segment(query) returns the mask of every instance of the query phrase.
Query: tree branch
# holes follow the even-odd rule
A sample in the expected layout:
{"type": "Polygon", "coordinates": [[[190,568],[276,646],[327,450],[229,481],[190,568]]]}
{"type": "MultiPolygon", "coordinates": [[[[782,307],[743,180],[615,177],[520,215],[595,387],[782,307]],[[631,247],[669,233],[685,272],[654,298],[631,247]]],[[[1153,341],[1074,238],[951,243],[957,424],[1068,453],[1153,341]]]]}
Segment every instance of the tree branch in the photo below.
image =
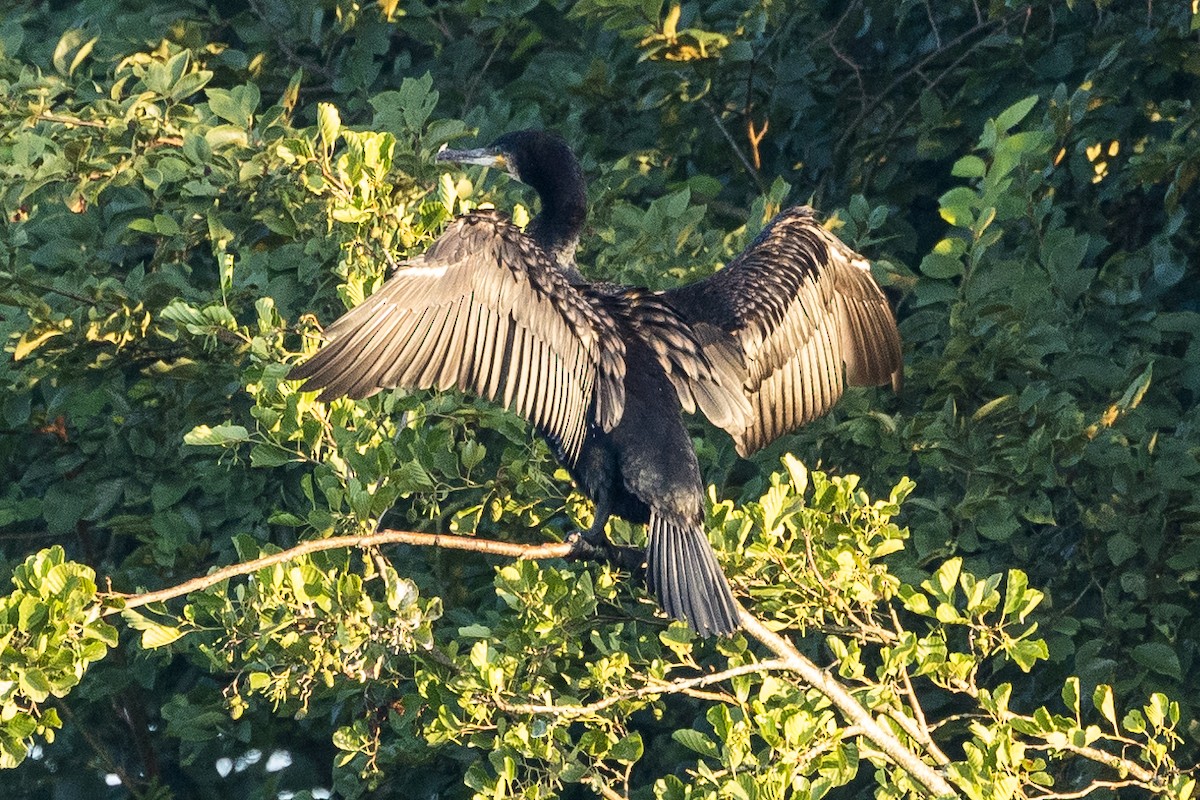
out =
{"type": "MultiPolygon", "coordinates": [[[[840,153],[860,124],[899,86],[912,75],[917,74],[929,63],[964,41],[981,32],[994,28],[1002,28],[1015,13],[992,20],[980,20],[976,25],[938,47],[917,61],[914,65],[897,76],[878,94],[868,100],[864,91],[862,108],[852,121],[845,126],[842,135],[834,147],[834,153],[840,153]]],[[[829,46],[838,57],[842,58],[831,42],[829,46]]]]}
{"type": "Polygon", "coordinates": [[[1098,780],[1090,783],[1082,789],[1072,792],[1050,792],[1034,795],[1035,800],[1078,800],[1100,789],[1107,789],[1112,790],[1132,786],[1139,786],[1138,782],[1129,780],[1121,781],[1104,781],[1098,780]]]}
{"type": "Polygon", "coordinates": [[[507,713],[542,714],[565,716],[586,716],[603,710],[624,701],[656,694],[669,694],[680,693],[693,688],[712,685],[740,675],[777,670],[785,670],[789,668],[783,660],[775,659],[740,666],[694,678],[649,683],[634,690],[611,696],[587,705],[551,705],[510,703],[499,699],[495,700],[496,706],[507,713]]]}
{"type": "MultiPolygon", "coordinates": [[[[582,540],[534,545],[510,543],[464,536],[435,534],[394,530],[383,530],[375,533],[353,536],[340,536],[305,541],[291,548],[246,562],[230,565],[174,586],[151,592],[130,594],[118,592],[107,593],[104,597],[122,599],[124,608],[134,608],[157,602],[162,602],[206,589],[231,578],[247,574],[312,553],[349,547],[364,548],[394,544],[403,544],[469,551],[523,560],[535,560],[587,556],[587,546],[582,540]]],[[[104,611],[105,616],[119,613],[120,608],[110,607],[104,611]]]]}
{"type": "Polygon", "coordinates": [[[1098,748],[1085,745],[1076,745],[1068,741],[1042,745],[1036,744],[1026,745],[1032,749],[1049,750],[1058,747],[1116,770],[1126,772],[1131,775],[1147,789],[1159,781],[1159,777],[1152,771],[1130,760],[1098,748]]]}
{"type": "Polygon", "coordinates": [[[849,721],[862,729],[863,735],[884,752],[890,759],[936,797],[957,797],[958,793],[937,771],[905,746],[897,737],[879,725],[872,716],[850,693],[843,685],[798,651],[791,642],[769,629],[757,618],[739,606],[739,619],[746,632],[776,654],[786,666],[827,697],[849,721]]]}
{"type": "Polygon", "coordinates": [[[136,796],[138,785],[122,764],[118,763],[106,746],[91,730],[89,725],[80,723],[70,708],[62,698],[53,698],[51,702],[66,722],[70,723],[80,734],[106,769],[117,775],[120,784],[130,792],[131,796],[136,796]]]}

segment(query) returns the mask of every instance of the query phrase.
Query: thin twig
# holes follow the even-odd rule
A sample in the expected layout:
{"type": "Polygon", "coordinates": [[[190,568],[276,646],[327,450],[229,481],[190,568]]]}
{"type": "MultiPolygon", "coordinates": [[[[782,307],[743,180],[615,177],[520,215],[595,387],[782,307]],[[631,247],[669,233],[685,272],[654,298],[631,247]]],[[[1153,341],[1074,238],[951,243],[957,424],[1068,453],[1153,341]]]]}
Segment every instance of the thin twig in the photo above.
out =
{"type": "Polygon", "coordinates": [[[606,800],[627,800],[627,796],[620,794],[606,784],[594,783],[591,786],[606,800]]]}
{"type": "Polygon", "coordinates": [[[292,45],[295,38],[290,29],[286,31],[275,24],[273,15],[263,8],[261,0],[249,0],[249,5],[253,14],[268,28],[276,45],[283,53],[290,65],[300,67],[322,78],[331,78],[331,72],[327,65],[323,65],[313,60],[301,56],[292,45]]]}
{"type": "MultiPolygon", "coordinates": [[[[922,743],[938,763],[943,765],[951,763],[949,759],[933,740],[927,720],[910,678],[907,667],[901,666],[900,673],[916,723],[917,730],[915,734],[909,730],[910,735],[922,743]]],[[[894,606],[889,605],[889,611],[898,636],[903,629],[894,606]]],[[[893,720],[900,716],[907,720],[902,713],[892,714],[893,720]]],[[[899,723],[904,726],[903,722],[899,723]]]]}
{"type": "MultiPolygon", "coordinates": [[[[34,119],[58,124],[69,125],[99,129],[108,129],[108,124],[103,122],[47,112],[41,112],[34,119]]],[[[184,140],[179,136],[164,135],[155,138],[147,143],[148,148],[164,146],[182,147],[184,140]]],[[[89,180],[93,180],[107,173],[90,173],[89,180]]]]}
{"type": "Polygon", "coordinates": [[[1033,795],[1034,800],[1076,800],[1084,797],[1100,789],[1115,789],[1140,785],[1135,781],[1102,781],[1098,780],[1090,783],[1084,788],[1074,792],[1049,792],[1033,795]]]}
{"type": "Polygon", "coordinates": [[[727,705],[738,705],[737,699],[728,693],[720,692],[707,691],[699,689],[683,689],[680,693],[687,696],[715,703],[719,703],[727,705]]]}
{"type": "Polygon", "coordinates": [[[716,106],[711,103],[705,102],[715,123],[737,157],[754,181],[760,192],[765,193],[766,189],[761,176],[725,125],[716,106]]]}
{"type": "Polygon", "coordinates": [[[1027,744],[1027,748],[1041,750],[1051,750],[1059,748],[1069,751],[1095,762],[1103,764],[1115,770],[1127,772],[1143,785],[1152,786],[1158,779],[1157,774],[1131,760],[1097,748],[1085,745],[1076,745],[1066,740],[1065,742],[1057,742],[1053,745],[1027,744]]]}
{"type": "MultiPolygon", "coordinates": [[[[55,294],[89,306],[97,306],[100,301],[36,281],[5,271],[0,271],[0,277],[34,290],[49,294],[55,294]]],[[[109,303],[109,308],[116,308],[113,304],[109,303]]]]}
{"type": "Polygon", "coordinates": [[[81,735],[105,767],[116,775],[121,785],[132,794],[136,794],[137,783],[123,766],[117,762],[101,740],[92,733],[90,726],[79,723],[73,712],[63,699],[55,698],[51,701],[66,722],[70,723],[81,735]]]}
{"type": "Polygon", "coordinates": [[[790,667],[781,660],[775,659],[740,666],[694,678],[649,683],[636,689],[615,695],[611,695],[593,703],[585,705],[555,705],[512,703],[497,698],[493,700],[499,709],[509,713],[536,714],[577,717],[591,715],[624,701],[660,694],[672,694],[695,688],[716,684],[737,676],[772,671],[786,670],[790,667]]]}
{"type": "MultiPolygon", "coordinates": [[[[985,29],[993,27],[1002,27],[1010,20],[1007,16],[996,20],[981,21],[971,28],[932,51],[921,59],[914,65],[897,76],[878,94],[868,102],[864,101],[862,108],[853,120],[845,126],[843,135],[839,139],[834,148],[835,153],[840,152],[845,144],[868,115],[884,101],[895,89],[912,75],[924,68],[929,62],[942,55],[948,50],[985,29]]],[[[830,48],[834,51],[835,55],[839,55],[830,42],[830,48]]]]}
{"type": "Polygon", "coordinates": [[[477,90],[481,80],[489,69],[501,46],[505,40],[504,36],[500,36],[485,60],[484,64],[474,73],[466,88],[460,115],[465,118],[470,110],[474,95],[477,90]]]}
{"type": "Polygon", "coordinates": [[[747,116],[747,136],[750,143],[752,153],[753,161],[756,171],[761,169],[761,155],[759,147],[769,128],[769,118],[764,118],[764,122],[761,129],[756,129],[755,124],[752,118],[747,116]]]}
{"type": "Polygon", "coordinates": [[[929,23],[935,38],[935,43],[937,48],[940,48],[942,45],[940,33],[936,23],[932,8],[930,4],[929,0],[925,0],[924,5],[929,23]]]}
{"type": "Polygon", "coordinates": [[[103,129],[109,126],[105,123],[93,120],[87,120],[76,117],[56,114],[48,112],[42,112],[37,115],[36,119],[42,121],[85,127],[99,128],[103,129]]]}

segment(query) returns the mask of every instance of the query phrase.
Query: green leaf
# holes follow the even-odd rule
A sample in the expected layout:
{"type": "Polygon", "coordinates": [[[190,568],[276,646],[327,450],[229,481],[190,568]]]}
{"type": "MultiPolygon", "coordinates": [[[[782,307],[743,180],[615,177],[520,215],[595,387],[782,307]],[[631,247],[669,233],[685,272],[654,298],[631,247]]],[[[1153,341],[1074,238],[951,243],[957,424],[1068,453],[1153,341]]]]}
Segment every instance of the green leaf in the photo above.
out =
{"type": "Polygon", "coordinates": [[[65,332],[53,327],[36,333],[32,330],[24,332],[18,340],[13,352],[13,361],[21,361],[35,351],[43,344],[53,338],[61,335],[65,332]]]}
{"type": "Polygon", "coordinates": [[[1080,682],[1078,676],[1069,676],[1064,683],[1062,691],[1062,698],[1068,709],[1077,717],[1080,713],[1080,682]]]}
{"type": "Polygon", "coordinates": [[[198,70],[182,76],[171,88],[169,97],[173,100],[179,101],[191,96],[207,85],[213,76],[213,72],[206,70],[198,70]]]}
{"type": "Polygon", "coordinates": [[[1138,734],[1144,733],[1147,729],[1146,718],[1139,709],[1131,709],[1122,720],[1122,727],[1127,731],[1131,733],[1138,734]]]}
{"type": "Polygon", "coordinates": [[[91,52],[99,37],[95,36],[83,44],[76,52],[67,70],[68,76],[73,75],[76,70],[83,61],[91,52]]]}
{"type": "Polygon", "coordinates": [[[1013,404],[1015,396],[1011,394],[1005,394],[989,401],[979,408],[971,417],[972,422],[977,422],[997,411],[1013,404]]]}
{"type": "Polygon", "coordinates": [[[1130,410],[1136,408],[1141,402],[1151,383],[1154,363],[1150,362],[1134,381],[1129,385],[1116,405],[1123,410],[1130,410]]]}
{"type": "Polygon", "coordinates": [[[922,588],[942,603],[952,604],[962,567],[962,558],[952,558],[942,564],[931,579],[922,583],[922,588]]]}
{"type": "Polygon", "coordinates": [[[329,103],[319,103],[317,113],[319,137],[326,152],[331,152],[336,144],[340,131],[341,125],[340,116],[336,107],[329,103]]]}
{"type": "Polygon", "coordinates": [[[297,455],[274,444],[261,443],[255,445],[250,451],[251,466],[257,468],[269,468],[281,466],[295,460],[297,455]]]}
{"type": "Polygon", "coordinates": [[[121,611],[121,616],[133,629],[142,631],[141,644],[144,649],[153,649],[168,645],[185,635],[186,631],[179,628],[155,621],[131,608],[126,608],[121,611]]]}
{"type": "Polygon", "coordinates": [[[1123,533],[1115,533],[1106,540],[1105,547],[1113,564],[1118,566],[1137,555],[1140,549],[1138,543],[1123,533]]]}
{"type": "Polygon", "coordinates": [[[1182,672],[1179,658],[1174,649],[1164,643],[1156,642],[1147,642],[1134,647],[1132,653],[1133,659],[1142,665],[1159,674],[1178,680],[1182,680],[1182,672]]]}
{"type": "Polygon", "coordinates": [[[37,667],[29,667],[18,674],[18,685],[21,692],[31,700],[37,703],[45,702],[51,693],[52,687],[45,673],[37,667]]]}
{"type": "Polygon", "coordinates": [[[922,260],[919,267],[920,271],[931,278],[940,279],[947,279],[957,277],[963,274],[964,270],[963,262],[958,258],[929,252],[922,260]]]}
{"type": "Polygon", "coordinates": [[[1044,640],[1034,640],[1026,639],[1012,644],[1007,650],[1008,657],[1024,672],[1028,673],[1037,661],[1048,659],[1049,653],[1044,640]]]}
{"type": "Polygon", "coordinates": [[[716,758],[719,754],[719,748],[709,737],[702,733],[691,729],[682,729],[672,732],[672,739],[692,751],[707,757],[716,758]]]}
{"type": "MultiPolygon", "coordinates": [[[[67,56],[78,48],[83,41],[84,28],[68,28],[59,38],[52,55],[52,64],[55,70],[61,75],[69,75],[76,65],[74,61],[68,66],[67,56]]],[[[87,46],[89,51],[96,40],[94,38],[87,46]]]]}
{"type": "Polygon", "coordinates": [[[424,492],[432,490],[435,486],[434,482],[427,470],[419,463],[414,461],[401,464],[392,476],[399,492],[403,493],[412,492],[424,492]]]}
{"type": "Polygon", "coordinates": [[[254,113],[260,101],[260,93],[257,85],[251,83],[228,90],[216,88],[205,90],[210,112],[240,129],[247,129],[251,126],[254,113]]]}
{"type": "Polygon", "coordinates": [[[197,446],[226,446],[248,441],[250,437],[247,429],[243,426],[229,424],[212,427],[203,424],[195,427],[184,435],[184,443],[197,446]]]}
{"type": "Polygon", "coordinates": [[[996,128],[1002,133],[1006,132],[1025,118],[1037,103],[1040,98],[1036,95],[1031,95],[1013,104],[996,117],[996,128]]]}
{"type": "Polygon", "coordinates": [[[638,731],[633,731],[611,747],[608,752],[608,756],[620,763],[627,764],[634,764],[642,758],[644,751],[644,747],[641,735],[638,731]]]}
{"type": "Polygon", "coordinates": [[[1096,687],[1092,698],[1094,707],[1115,727],[1117,726],[1117,719],[1116,715],[1113,691],[1111,686],[1101,684],[1096,687]]]}
{"type": "Polygon", "coordinates": [[[927,596],[907,586],[902,586],[900,593],[904,606],[910,611],[914,613],[926,616],[932,615],[932,607],[927,596]]]}
{"type": "Polygon", "coordinates": [[[951,174],[956,177],[973,178],[982,178],[986,172],[986,164],[981,157],[973,155],[966,155],[957,160],[952,167],[951,174]]]}

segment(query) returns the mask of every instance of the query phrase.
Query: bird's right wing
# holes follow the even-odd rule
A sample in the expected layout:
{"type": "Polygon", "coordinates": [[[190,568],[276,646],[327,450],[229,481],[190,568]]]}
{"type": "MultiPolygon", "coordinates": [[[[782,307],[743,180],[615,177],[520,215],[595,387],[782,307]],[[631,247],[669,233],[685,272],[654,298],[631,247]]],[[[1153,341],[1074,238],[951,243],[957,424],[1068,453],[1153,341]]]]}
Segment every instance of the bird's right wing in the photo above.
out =
{"type": "Polygon", "coordinates": [[[453,387],[499,402],[536,424],[573,462],[591,421],[611,430],[623,413],[624,348],[611,320],[576,291],[545,255],[501,214],[483,211],[459,217],[425,254],[404,263],[372,296],[330,325],[325,332],[329,341],[311,358],[293,369],[288,378],[306,379],[305,389],[321,388],[320,400],[366,397],[383,388],[444,389],[453,387]]]}
{"type": "Polygon", "coordinates": [[[843,394],[845,385],[876,385],[890,382],[898,389],[902,363],[900,338],[889,304],[871,275],[868,262],[823,228],[808,207],[795,207],[779,213],[741,255],[711,277],[664,293],[665,298],[693,325],[705,323],[719,327],[737,340],[745,356],[744,391],[752,412],[741,426],[723,426],[734,436],[738,452],[747,456],[780,436],[827,412],[843,394]]]}

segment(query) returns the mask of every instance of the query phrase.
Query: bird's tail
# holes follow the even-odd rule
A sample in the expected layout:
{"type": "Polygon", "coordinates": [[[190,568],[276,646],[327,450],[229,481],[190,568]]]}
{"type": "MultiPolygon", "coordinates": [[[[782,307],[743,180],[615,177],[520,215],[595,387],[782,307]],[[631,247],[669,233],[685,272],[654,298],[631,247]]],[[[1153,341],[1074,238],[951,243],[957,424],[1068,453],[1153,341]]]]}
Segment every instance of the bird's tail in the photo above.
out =
{"type": "Polygon", "coordinates": [[[687,621],[701,636],[726,635],[739,629],[737,606],[727,581],[703,530],[699,525],[677,523],[651,510],[647,553],[647,583],[665,612],[673,618],[687,621]]]}

